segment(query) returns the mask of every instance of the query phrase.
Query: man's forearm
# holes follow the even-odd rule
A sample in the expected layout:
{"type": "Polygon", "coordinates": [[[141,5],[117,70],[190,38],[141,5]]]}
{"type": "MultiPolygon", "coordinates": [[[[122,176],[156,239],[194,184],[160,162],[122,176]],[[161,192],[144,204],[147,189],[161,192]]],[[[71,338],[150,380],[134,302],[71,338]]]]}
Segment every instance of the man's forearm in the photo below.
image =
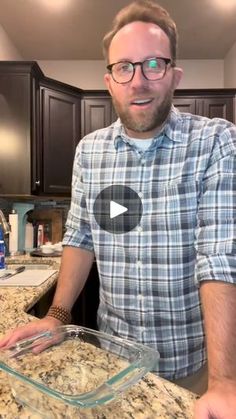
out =
{"type": "Polygon", "coordinates": [[[94,253],[88,251],[83,249],[70,246],[66,246],[63,250],[61,265],[57,287],[53,302],[53,305],[57,305],[62,306],[69,310],[73,307],[73,305],[77,298],[83,288],[88,276],[94,260],[94,253]]]}
{"type": "Polygon", "coordinates": [[[201,283],[200,291],[203,310],[207,344],[208,363],[209,375],[209,389],[221,381],[225,381],[232,382],[236,381],[236,302],[236,285],[213,281],[206,281],[201,283]]]}

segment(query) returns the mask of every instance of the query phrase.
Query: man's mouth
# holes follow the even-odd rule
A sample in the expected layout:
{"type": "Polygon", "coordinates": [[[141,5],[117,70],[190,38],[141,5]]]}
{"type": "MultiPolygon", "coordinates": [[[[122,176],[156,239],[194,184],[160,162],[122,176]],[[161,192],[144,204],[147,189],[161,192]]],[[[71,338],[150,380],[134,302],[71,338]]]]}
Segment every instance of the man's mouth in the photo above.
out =
{"type": "Polygon", "coordinates": [[[146,105],[152,102],[152,101],[151,97],[150,99],[141,99],[133,100],[131,103],[131,105],[135,105],[140,106],[146,105]]]}

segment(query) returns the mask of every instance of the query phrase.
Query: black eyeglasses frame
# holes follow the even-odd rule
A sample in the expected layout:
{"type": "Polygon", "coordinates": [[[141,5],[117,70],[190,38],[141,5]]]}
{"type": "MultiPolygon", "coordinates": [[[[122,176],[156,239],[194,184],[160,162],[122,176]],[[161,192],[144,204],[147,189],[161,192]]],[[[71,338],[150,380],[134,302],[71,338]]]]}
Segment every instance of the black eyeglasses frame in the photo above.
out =
{"type": "Polygon", "coordinates": [[[171,64],[172,67],[176,66],[172,63],[172,59],[171,58],[161,57],[154,57],[145,60],[141,62],[139,61],[135,62],[125,61],[127,60],[118,61],[118,62],[107,65],[107,69],[111,75],[114,81],[119,84],[126,84],[132,81],[133,78],[135,74],[136,66],[138,65],[142,66],[141,67],[142,74],[146,80],[151,81],[155,81],[163,79],[166,73],[168,65],[171,64]],[[151,80],[146,76],[143,70],[143,63],[150,60],[150,61],[154,59],[160,60],[163,60],[165,63],[165,70],[162,76],[159,78],[151,80]],[[133,73],[130,80],[123,82],[119,82],[115,79],[113,74],[112,71],[113,66],[121,63],[130,63],[133,67],[133,73]]]}

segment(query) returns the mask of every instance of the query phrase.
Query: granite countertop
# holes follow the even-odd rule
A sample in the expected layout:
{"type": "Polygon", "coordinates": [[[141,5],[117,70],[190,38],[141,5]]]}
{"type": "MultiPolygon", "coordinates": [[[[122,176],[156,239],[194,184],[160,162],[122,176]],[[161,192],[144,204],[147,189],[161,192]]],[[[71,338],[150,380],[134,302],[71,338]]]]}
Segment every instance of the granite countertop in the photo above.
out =
{"type": "MultiPolygon", "coordinates": [[[[93,409],[84,409],[73,411],[73,408],[67,409],[60,406],[60,402],[56,401],[53,411],[46,417],[59,419],[75,417],[79,418],[100,419],[188,419],[193,418],[193,408],[196,397],[195,395],[149,372],[148,374],[116,401],[110,403],[93,409]]],[[[40,286],[34,287],[0,287],[0,337],[9,329],[30,321],[34,318],[26,313],[52,286],[57,281],[57,272],[40,286]]],[[[0,419],[38,419],[42,417],[37,413],[30,410],[26,407],[22,407],[15,399],[12,394],[8,375],[0,370],[0,419]]],[[[21,257],[8,258],[8,263],[15,263],[19,264],[30,263],[40,263],[51,264],[52,269],[58,269],[60,264],[60,258],[41,258],[26,256],[19,256],[21,257]]]]}

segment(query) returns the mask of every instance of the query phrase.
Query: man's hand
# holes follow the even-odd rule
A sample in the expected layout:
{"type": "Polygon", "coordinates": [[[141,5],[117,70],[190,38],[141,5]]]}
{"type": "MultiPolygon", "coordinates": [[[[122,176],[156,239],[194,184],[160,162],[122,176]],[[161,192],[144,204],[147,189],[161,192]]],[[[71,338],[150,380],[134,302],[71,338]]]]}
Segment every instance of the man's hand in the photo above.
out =
{"type": "Polygon", "coordinates": [[[194,415],[194,419],[236,419],[236,382],[228,382],[225,380],[217,385],[213,386],[196,402],[194,415]]]}
{"type": "Polygon", "coordinates": [[[46,316],[45,318],[31,322],[25,325],[9,331],[1,340],[0,338],[0,349],[3,349],[8,347],[20,340],[29,338],[37,334],[48,330],[52,330],[59,326],[63,324],[58,320],[48,316],[49,317],[46,316]]]}

